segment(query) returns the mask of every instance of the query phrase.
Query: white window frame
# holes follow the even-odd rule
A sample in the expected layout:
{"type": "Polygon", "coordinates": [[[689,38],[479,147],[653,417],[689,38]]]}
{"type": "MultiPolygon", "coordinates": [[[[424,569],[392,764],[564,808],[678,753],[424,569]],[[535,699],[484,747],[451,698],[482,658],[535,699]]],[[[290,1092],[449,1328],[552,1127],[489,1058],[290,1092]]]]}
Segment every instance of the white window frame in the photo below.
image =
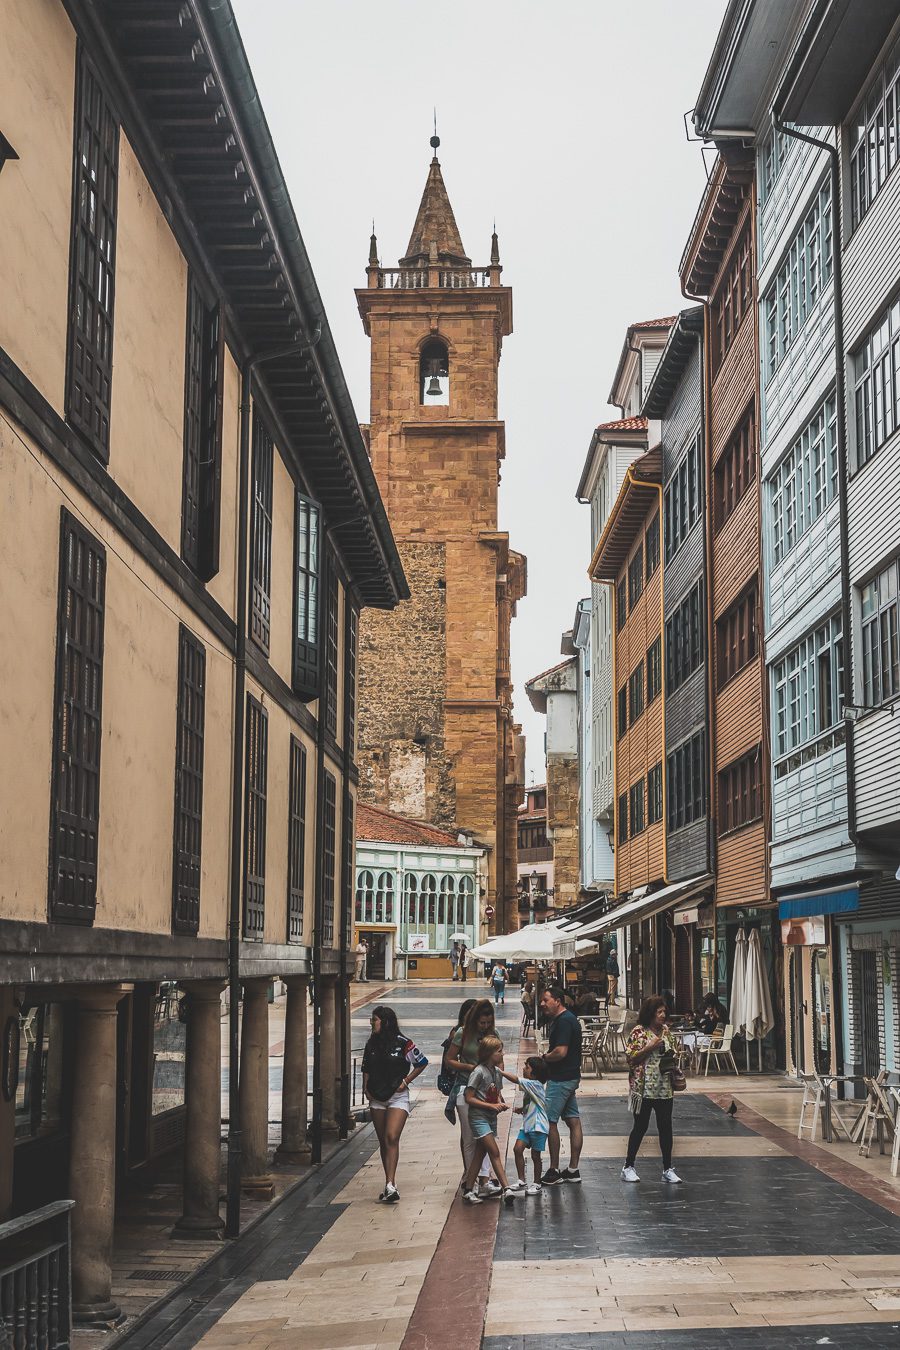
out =
{"type": "Polygon", "coordinates": [[[833,615],[782,657],[772,668],[772,719],[773,757],[776,779],[791,771],[811,758],[804,752],[811,747],[814,753],[822,752],[843,741],[843,640],[839,615],[833,615]],[[826,743],[819,745],[820,738],[825,738],[826,743]]]}
{"type": "Polygon", "coordinates": [[[772,561],[775,566],[784,560],[815,521],[837,495],[838,473],[836,402],[832,393],[820,406],[782,460],[769,481],[769,501],[772,524],[772,561]]]}
{"type": "Polygon", "coordinates": [[[767,381],[775,374],[800,332],[832,275],[833,255],[831,193],[830,179],[826,177],[820,186],[763,299],[765,375],[767,381]]]}
{"type": "Polygon", "coordinates": [[[892,701],[900,694],[900,562],[895,559],[860,590],[861,663],[863,706],[875,708],[892,701]]]}

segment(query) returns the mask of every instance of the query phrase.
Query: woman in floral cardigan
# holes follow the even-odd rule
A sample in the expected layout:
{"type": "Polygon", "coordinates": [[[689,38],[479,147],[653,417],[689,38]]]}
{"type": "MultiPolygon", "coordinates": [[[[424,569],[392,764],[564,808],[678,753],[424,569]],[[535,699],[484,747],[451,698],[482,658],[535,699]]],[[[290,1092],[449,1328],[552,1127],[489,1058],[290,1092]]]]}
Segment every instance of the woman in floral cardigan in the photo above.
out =
{"type": "Polygon", "coordinates": [[[621,1174],[623,1182],[636,1182],[640,1180],[634,1166],[639,1148],[648,1127],[651,1113],[655,1113],[663,1164],[662,1179],[668,1183],[679,1183],[681,1179],[672,1167],[673,1132],[672,1119],[674,1098],[670,1072],[659,1065],[664,1055],[676,1052],[675,1042],[666,1026],[667,1010],[665,998],[653,996],[643,1001],[638,1020],[626,1045],[626,1059],[629,1066],[630,1105],[635,1117],[628,1143],[626,1161],[621,1174]]]}

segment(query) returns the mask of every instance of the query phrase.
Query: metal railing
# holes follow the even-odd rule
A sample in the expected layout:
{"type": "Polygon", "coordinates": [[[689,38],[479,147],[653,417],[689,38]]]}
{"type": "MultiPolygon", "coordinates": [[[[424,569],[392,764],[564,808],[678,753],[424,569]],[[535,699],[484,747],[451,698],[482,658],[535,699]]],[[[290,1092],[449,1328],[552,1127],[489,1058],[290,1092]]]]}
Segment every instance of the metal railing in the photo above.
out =
{"type": "Polygon", "coordinates": [[[71,1245],[70,1220],[75,1201],[63,1199],[0,1225],[0,1346],[14,1350],[66,1350],[70,1346],[72,1325],[70,1255],[71,1245]]]}

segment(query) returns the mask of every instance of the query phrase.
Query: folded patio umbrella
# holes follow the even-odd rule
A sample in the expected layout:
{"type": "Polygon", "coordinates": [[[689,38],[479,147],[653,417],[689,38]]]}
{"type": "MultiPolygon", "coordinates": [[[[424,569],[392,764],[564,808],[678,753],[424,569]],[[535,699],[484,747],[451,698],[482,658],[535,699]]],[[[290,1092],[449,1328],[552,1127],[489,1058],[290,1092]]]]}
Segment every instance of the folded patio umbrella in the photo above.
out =
{"type": "Polygon", "coordinates": [[[758,930],[754,928],[750,934],[746,957],[743,1010],[747,1051],[747,1065],[749,1070],[749,1040],[759,1039],[759,1067],[762,1068],[762,1041],[774,1023],[774,1018],[767,976],[763,959],[758,930]]]}
{"type": "Polygon", "coordinates": [[[747,943],[745,930],[742,925],[736,934],[729,1009],[729,1021],[732,1025],[734,1034],[742,1034],[746,1024],[745,1002],[747,958],[747,943]]]}

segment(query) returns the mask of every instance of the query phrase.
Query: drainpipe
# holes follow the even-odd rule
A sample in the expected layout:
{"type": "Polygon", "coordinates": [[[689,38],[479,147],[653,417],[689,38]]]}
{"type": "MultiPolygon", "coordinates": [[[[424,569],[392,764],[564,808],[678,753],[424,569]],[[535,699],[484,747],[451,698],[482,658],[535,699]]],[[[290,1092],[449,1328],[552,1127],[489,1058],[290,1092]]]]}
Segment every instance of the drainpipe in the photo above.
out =
{"type": "MultiPolygon", "coordinates": [[[[845,653],[842,678],[842,700],[844,709],[853,705],[852,652],[852,615],[849,570],[848,483],[849,479],[849,461],[846,432],[842,279],[842,245],[840,211],[840,159],[837,146],[788,126],[773,108],[772,116],[775,128],[791,138],[802,141],[828,153],[830,161],[833,256],[833,297],[835,344],[835,393],[837,424],[837,443],[839,463],[839,522],[841,546],[840,565],[842,632],[845,653]]],[[[859,843],[857,827],[853,723],[847,719],[844,723],[846,752],[848,836],[855,846],[859,843]]]]}
{"type": "Polygon", "coordinates": [[[315,335],[313,340],[287,346],[268,353],[245,358],[241,368],[241,394],[239,432],[239,454],[236,630],[233,741],[228,941],[229,1031],[229,1119],[227,1153],[226,1216],[225,1236],[238,1237],[240,1229],[241,1193],[241,1149],[239,1074],[240,1022],[239,1016],[240,982],[240,949],[242,902],[242,824],[243,802],[244,726],[246,687],[247,601],[248,579],[248,507],[251,394],[253,371],[259,364],[305,350],[319,339],[315,335]]]}

